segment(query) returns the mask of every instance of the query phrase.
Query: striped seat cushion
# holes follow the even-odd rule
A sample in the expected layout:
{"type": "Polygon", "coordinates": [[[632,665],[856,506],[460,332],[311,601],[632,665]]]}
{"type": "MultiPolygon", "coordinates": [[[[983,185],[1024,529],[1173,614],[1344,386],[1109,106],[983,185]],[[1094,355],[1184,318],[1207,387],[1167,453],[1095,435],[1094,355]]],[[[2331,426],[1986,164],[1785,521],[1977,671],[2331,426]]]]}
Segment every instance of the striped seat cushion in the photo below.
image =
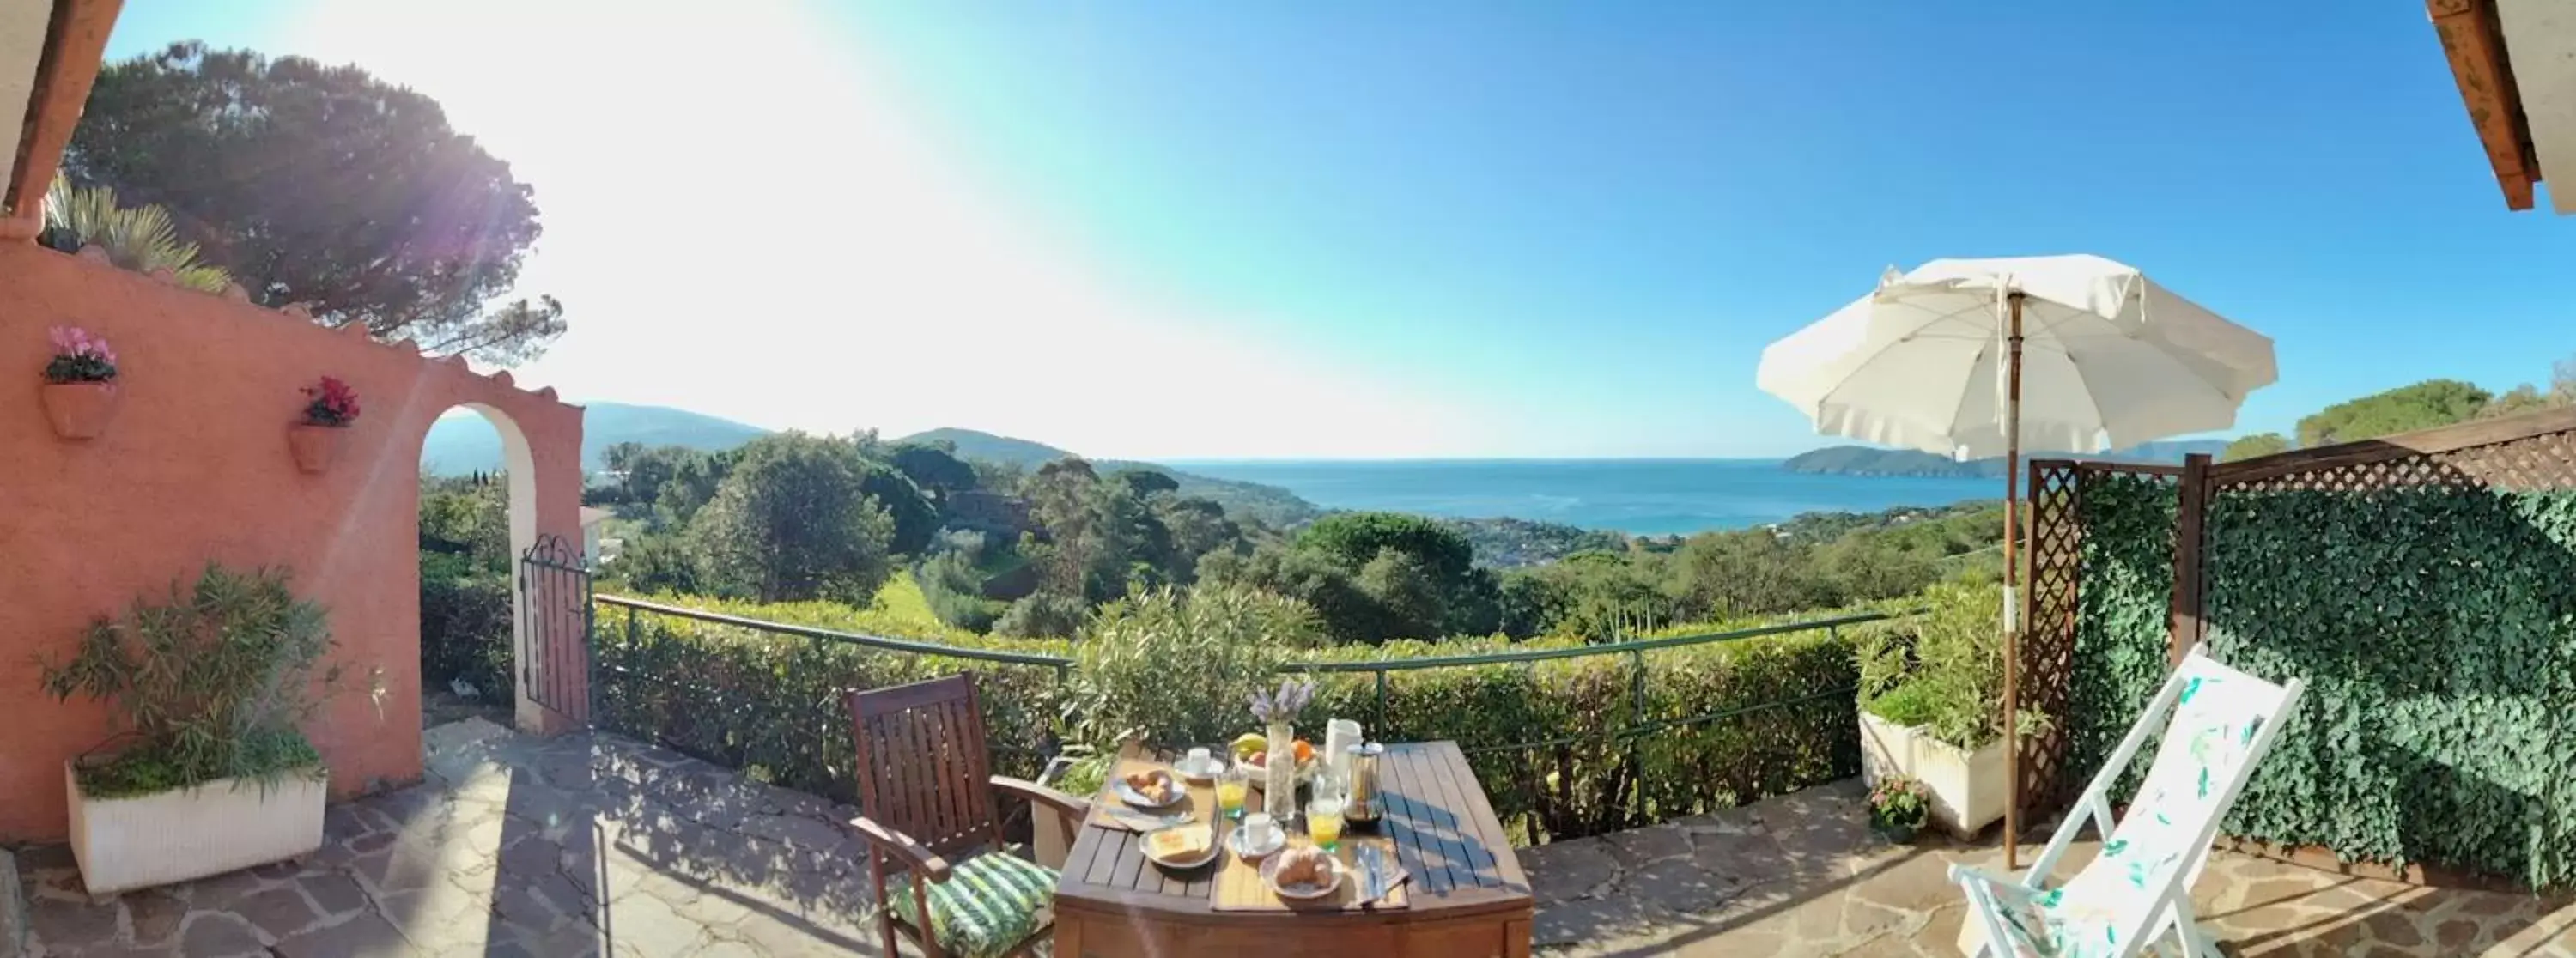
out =
{"type": "Polygon", "coordinates": [[[888,904],[917,928],[929,928],[945,953],[958,958],[996,958],[1037,930],[1038,913],[1049,904],[1060,873],[1005,852],[987,852],[955,865],[947,882],[932,882],[927,889],[931,920],[923,923],[915,911],[914,876],[909,873],[896,877],[888,886],[888,904]]]}

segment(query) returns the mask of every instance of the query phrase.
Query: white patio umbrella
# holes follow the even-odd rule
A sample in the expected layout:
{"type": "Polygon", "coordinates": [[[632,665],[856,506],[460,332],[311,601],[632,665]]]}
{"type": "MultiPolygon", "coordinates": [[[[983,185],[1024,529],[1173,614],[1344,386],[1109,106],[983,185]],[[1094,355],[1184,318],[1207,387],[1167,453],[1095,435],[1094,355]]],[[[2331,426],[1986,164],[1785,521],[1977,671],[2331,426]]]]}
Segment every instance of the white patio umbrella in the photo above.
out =
{"type": "MultiPolygon", "coordinates": [[[[2005,455],[2008,505],[2018,506],[2020,454],[2025,445],[2054,452],[2093,453],[2175,435],[2230,428],[2247,393],[2277,380],[2272,341],[2165,290],[2133,267],[2092,255],[1934,260],[1900,276],[1890,268],[1875,291],[1764,349],[1757,385],[1808,413],[1817,431],[1968,459],[2005,455]]],[[[2009,671],[2017,660],[2017,508],[2006,509],[2004,633],[2009,671]]],[[[2008,738],[2014,721],[2009,706],[2004,719],[2008,738]]]]}

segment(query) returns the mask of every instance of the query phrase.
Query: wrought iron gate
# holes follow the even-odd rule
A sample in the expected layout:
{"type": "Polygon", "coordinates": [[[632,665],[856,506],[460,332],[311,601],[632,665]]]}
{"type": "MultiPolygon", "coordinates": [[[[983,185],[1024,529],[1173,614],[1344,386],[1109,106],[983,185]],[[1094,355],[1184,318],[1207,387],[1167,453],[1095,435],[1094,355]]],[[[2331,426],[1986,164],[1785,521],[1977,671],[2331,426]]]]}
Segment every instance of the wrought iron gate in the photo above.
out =
{"type": "Polygon", "coordinates": [[[580,548],[557,535],[544,535],[522,554],[519,575],[521,626],[529,646],[521,659],[519,680],[529,699],[583,726],[590,721],[592,598],[591,571],[580,548]]]}

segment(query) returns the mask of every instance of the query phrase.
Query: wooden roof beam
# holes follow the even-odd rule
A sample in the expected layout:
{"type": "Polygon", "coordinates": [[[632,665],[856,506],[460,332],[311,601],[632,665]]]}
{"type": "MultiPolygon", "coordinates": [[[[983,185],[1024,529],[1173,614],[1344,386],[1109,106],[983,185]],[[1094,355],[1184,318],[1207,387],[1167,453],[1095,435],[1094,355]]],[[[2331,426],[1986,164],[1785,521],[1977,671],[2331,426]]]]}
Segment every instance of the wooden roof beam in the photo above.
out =
{"type": "Polygon", "coordinates": [[[122,0],[58,0],[27,112],[24,134],[0,203],[0,239],[32,239],[41,228],[43,199],[78,121],[102,61],[107,41],[121,9],[122,0]]]}
{"type": "Polygon", "coordinates": [[[2534,157],[2527,125],[2504,46],[2501,27],[2492,0],[2427,0],[2427,8],[2471,120],[2511,210],[2527,210],[2535,206],[2534,187],[2543,177],[2534,157]]]}

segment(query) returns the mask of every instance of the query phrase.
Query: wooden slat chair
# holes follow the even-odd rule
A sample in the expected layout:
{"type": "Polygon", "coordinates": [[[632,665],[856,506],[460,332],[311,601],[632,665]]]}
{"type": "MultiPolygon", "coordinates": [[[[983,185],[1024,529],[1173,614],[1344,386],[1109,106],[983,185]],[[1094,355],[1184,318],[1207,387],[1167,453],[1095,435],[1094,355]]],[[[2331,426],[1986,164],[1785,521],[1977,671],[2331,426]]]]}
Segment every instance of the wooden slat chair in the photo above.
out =
{"type": "Polygon", "coordinates": [[[849,694],[862,814],[850,823],[869,845],[872,882],[886,956],[898,955],[898,933],[911,938],[928,958],[992,958],[1023,953],[1052,934],[1051,900],[1059,873],[1013,854],[1005,845],[996,792],[1008,792],[1062,815],[1073,829],[1089,814],[1089,803],[1022,780],[990,775],[986,728],[971,673],[948,678],[849,694]]]}

